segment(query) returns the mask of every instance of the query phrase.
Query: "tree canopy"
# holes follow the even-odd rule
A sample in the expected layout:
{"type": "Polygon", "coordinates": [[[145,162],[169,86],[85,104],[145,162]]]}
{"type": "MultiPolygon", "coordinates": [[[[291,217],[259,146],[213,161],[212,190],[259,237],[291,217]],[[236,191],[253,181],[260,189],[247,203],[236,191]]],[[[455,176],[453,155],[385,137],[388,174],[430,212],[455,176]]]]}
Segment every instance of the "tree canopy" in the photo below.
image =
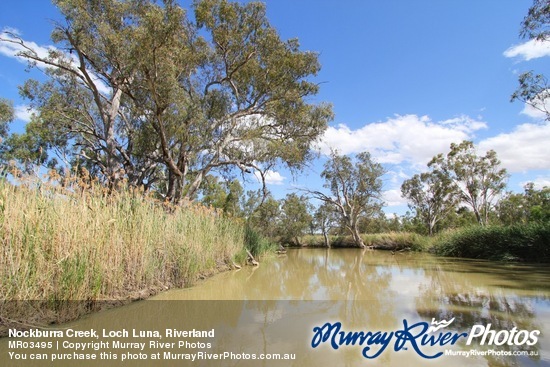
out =
{"type": "MultiPolygon", "coordinates": [[[[511,95],[511,101],[520,100],[540,112],[544,113],[546,121],[550,121],[550,111],[547,103],[550,96],[550,86],[546,77],[542,74],[537,74],[533,71],[527,71],[519,75],[519,86],[515,92],[511,95]]],[[[529,8],[528,13],[523,20],[521,24],[520,36],[530,40],[536,40],[540,42],[550,42],[550,3],[546,0],[534,0],[533,5],[529,8]]]]}
{"type": "Polygon", "coordinates": [[[506,225],[533,223],[544,223],[546,224],[550,222],[550,187],[545,187],[537,190],[532,182],[524,185],[524,193],[507,193],[499,202],[497,206],[497,214],[501,222],[506,225]]]}
{"type": "Polygon", "coordinates": [[[299,196],[294,193],[289,193],[282,202],[281,209],[281,216],[280,225],[281,231],[280,235],[283,241],[288,242],[293,242],[297,245],[301,245],[300,238],[310,226],[313,219],[311,214],[312,207],[305,196],[299,196]]]}
{"type": "MultiPolygon", "coordinates": [[[[282,40],[267,19],[264,4],[257,2],[243,4],[221,0],[203,0],[193,2],[194,22],[175,1],[117,0],[55,0],[66,22],[56,24],[51,36],[56,46],[44,57],[16,35],[5,33],[0,40],[19,44],[24,49],[18,54],[33,65],[48,65],[46,82],[30,80],[22,87],[22,92],[38,112],[34,128],[26,131],[26,135],[38,135],[34,140],[46,148],[55,147],[65,167],[85,166],[111,187],[126,179],[130,185],[153,189],[169,201],[177,202],[184,197],[193,197],[208,174],[239,170],[244,173],[257,171],[261,177],[276,164],[283,164],[292,169],[300,169],[311,156],[310,143],[319,138],[332,118],[331,105],[307,102],[320,89],[311,79],[320,69],[317,53],[301,50],[296,39],[282,40]]],[[[21,144],[15,139],[11,145],[21,144]]]]}
{"type": "Polygon", "coordinates": [[[331,205],[327,202],[323,202],[315,211],[313,217],[313,224],[314,228],[320,230],[322,234],[324,239],[324,243],[325,247],[329,248],[331,247],[329,235],[331,229],[337,226],[338,222],[338,218],[337,213],[333,205],[331,205]]]}
{"type": "Polygon", "coordinates": [[[409,202],[409,207],[414,210],[418,216],[428,229],[428,234],[432,235],[437,224],[444,219],[447,214],[454,209],[457,203],[451,182],[446,176],[437,174],[432,171],[414,175],[411,179],[404,181],[401,187],[402,194],[409,202]]]}
{"type": "Polygon", "coordinates": [[[309,191],[314,197],[334,207],[345,227],[353,237],[356,246],[364,248],[365,246],[360,236],[358,227],[359,221],[364,216],[368,217],[378,212],[382,205],[381,195],[382,189],[382,182],[381,177],[385,172],[382,166],[373,160],[369,152],[363,152],[357,155],[355,159],[345,155],[340,155],[336,152],[332,152],[330,158],[325,164],[324,169],[321,175],[325,182],[324,187],[330,190],[330,194],[317,191],[309,191]]]}
{"type": "Polygon", "coordinates": [[[495,151],[490,150],[483,156],[478,156],[473,143],[469,141],[464,141],[459,144],[452,143],[450,151],[446,156],[439,154],[432,159],[428,165],[434,173],[450,183],[460,202],[469,206],[473,211],[479,224],[486,225],[489,220],[489,214],[499,195],[506,187],[507,173],[504,168],[500,168],[500,164],[495,151]]]}
{"type": "Polygon", "coordinates": [[[8,123],[12,121],[14,117],[14,111],[12,103],[6,99],[0,98],[0,138],[5,138],[8,133],[8,123]]]}

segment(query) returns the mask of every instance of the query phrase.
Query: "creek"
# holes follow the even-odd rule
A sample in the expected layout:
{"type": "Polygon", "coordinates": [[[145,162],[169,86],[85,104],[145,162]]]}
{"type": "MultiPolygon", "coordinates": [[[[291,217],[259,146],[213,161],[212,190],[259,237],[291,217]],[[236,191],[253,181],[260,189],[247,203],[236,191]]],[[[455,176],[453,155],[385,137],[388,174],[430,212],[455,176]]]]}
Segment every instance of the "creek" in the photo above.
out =
{"type": "MultiPolygon", "coordinates": [[[[120,349],[111,352],[125,358],[125,362],[104,359],[100,365],[134,366],[410,366],[550,366],[550,268],[546,265],[499,263],[466,259],[443,258],[421,253],[394,253],[380,251],[349,249],[290,249],[286,255],[263,261],[260,266],[222,273],[203,281],[191,288],[170,290],[144,301],[90,315],[60,328],[80,330],[97,330],[99,335],[129,335],[118,339],[120,349]],[[345,332],[357,332],[355,345],[346,345],[345,340],[328,334],[336,331],[336,324],[345,332]],[[453,320],[448,326],[442,324],[432,332],[422,332],[424,326],[453,320]],[[260,359],[273,354],[296,358],[283,361],[260,359]],[[163,361],[156,362],[150,359],[158,351],[163,361]],[[469,346],[467,334],[479,334],[469,346]],[[424,358],[445,351],[449,354],[431,359],[424,358]],[[405,340],[405,335],[419,335],[416,339],[405,340]],[[147,354],[146,361],[138,357],[147,354]],[[426,336],[423,344],[420,333],[426,336]],[[253,355],[258,359],[247,359],[253,355]]],[[[19,365],[8,359],[8,337],[0,340],[0,365],[19,365]]],[[[99,337],[77,353],[100,353],[101,345],[94,352],[94,345],[110,339],[99,337]]],[[[26,360],[24,366],[33,366],[32,361],[26,360]]],[[[87,366],[86,361],[78,361],[79,366],[87,366]]]]}

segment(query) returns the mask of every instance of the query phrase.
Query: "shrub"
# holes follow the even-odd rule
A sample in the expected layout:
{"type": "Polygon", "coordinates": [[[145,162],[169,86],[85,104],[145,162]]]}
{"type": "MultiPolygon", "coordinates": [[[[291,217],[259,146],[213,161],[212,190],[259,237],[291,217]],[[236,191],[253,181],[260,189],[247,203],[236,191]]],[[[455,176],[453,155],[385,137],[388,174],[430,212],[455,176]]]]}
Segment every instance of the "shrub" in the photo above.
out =
{"type": "Polygon", "coordinates": [[[543,224],[528,224],[526,225],[502,226],[473,226],[440,236],[434,247],[434,252],[439,255],[446,256],[474,258],[504,261],[550,262],[550,226],[543,224]]]}
{"type": "Polygon", "coordinates": [[[245,227],[244,238],[245,248],[249,250],[253,256],[257,257],[261,256],[266,253],[274,251],[276,245],[263,236],[258,232],[251,227],[247,225],[245,227]]]}

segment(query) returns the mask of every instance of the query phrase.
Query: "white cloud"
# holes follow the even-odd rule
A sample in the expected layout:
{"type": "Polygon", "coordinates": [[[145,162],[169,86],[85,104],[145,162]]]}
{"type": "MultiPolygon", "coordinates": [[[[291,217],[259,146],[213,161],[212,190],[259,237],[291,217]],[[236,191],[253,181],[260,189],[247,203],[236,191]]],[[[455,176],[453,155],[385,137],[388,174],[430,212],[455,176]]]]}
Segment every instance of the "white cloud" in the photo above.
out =
{"type": "Polygon", "coordinates": [[[550,150],[549,146],[550,138],[550,123],[540,124],[528,124],[518,125],[512,132],[500,134],[482,141],[478,144],[478,148],[484,152],[490,149],[495,150],[504,167],[511,173],[518,172],[525,172],[529,170],[550,169],[550,150]]]}
{"type": "Polygon", "coordinates": [[[531,181],[534,185],[535,189],[539,189],[539,190],[545,187],[550,187],[550,177],[536,177],[535,179],[528,181],[521,182],[520,185],[523,189],[527,183],[531,183],[531,181]]]}
{"type": "MultiPolygon", "coordinates": [[[[265,180],[266,184],[277,185],[283,185],[286,178],[286,177],[283,176],[278,172],[271,170],[267,170],[265,173],[265,180]]],[[[256,171],[255,170],[254,174],[260,183],[261,182],[261,178],[260,174],[256,171]]]]}
{"type": "Polygon", "coordinates": [[[540,189],[544,188],[545,187],[550,187],[550,177],[538,177],[534,180],[533,181],[535,188],[540,189]]]}
{"type": "Polygon", "coordinates": [[[386,172],[386,176],[387,176],[391,177],[389,179],[390,183],[395,185],[400,183],[404,180],[408,179],[412,176],[402,168],[404,167],[397,167],[397,171],[395,170],[391,170],[386,172]]]}
{"type": "MultiPolygon", "coordinates": [[[[26,41],[21,38],[21,33],[16,29],[9,27],[5,27],[0,34],[0,54],[16,59],[18,61],[26,64],[28,61],[26,58],[19,56],[19,52],[30,51],[21,45],[21,41],[29,48],[33,50],[39,58],[46,59],[48,58],[51,52],[62,54],[66,60],[70,61],[75,70],[77,66],[77,59],[75,55],[71,55],[64,53],[52,45],[39,45],[32,41],[26,41]]],[[[100,93],[107,95],[111,92],[110,88],[96,75],[90,73],[91,77],[100,93]]],[[[40,62],[36,62],[36,67],[43,69],[50,68],[53,66],[40,62]]]]}
{"type": "Polygon", "coordinates": [[[510,58],[519,57],[526,61],[547,56],[550,56],[550,42],[539,41],[535,40],[530,40],[526,42],[518,45],[516,45],[511,47],[504,52],[504,56],[510,58]]]}
{"type": "Polygon", "coordinates": [[[265,179],[267,184],[278,185],[282,185],[286,177],[282,176],[279,172],[269,170],[266,172],[265,179]]]}
{"type": "MultiPolygon", "coordinates": [[[[339,150],[340,154],[353,154],[368,150],[378,162],[385,164],[390,169],[384,178],[386,189],[383,194],[383,199],[392,210],[406,208],[407,202],[401,195],[400,186],[403,181],[413,175],[415,171],[426,171],[426,165],[433,156],[440,153],[447,154],[451,143],[456,143],[466,140],[475,140],[475,133],[483,129],[487,129],[488,125],[479,118],[475,119],[468,116],[461,116],[441,121],[434,121],[427,116],[410,115],[402,116],[397,115],[384,121],[367,124],[357,129],[353,129],[344,124],[329,128],[317,148],[324,154],[328,154],[331,148],[339,150]]],[[[550,170],[550,147],[550,122],[538,122],[518,125],[512,131],[481,140],[476,143],[477,153],[482,154],[491,149],[495,150],[504,167],[511,174],[536,170],[550,170]]],[[[550,176],[533,178],[537,188],[550,185],[550,176]]]]}
{"type": "MultiPolygon", "coordinates": [[[[0,44],[0,54],[13,58],[23,63],[27,63],[26,59],[18,56],[18,52],[28,51],[20,43],[22,39],[19,39],[20,33],[17,29],[6,27],[1,32],[0,36],[3,40],[0,44]]],[[[54,46],[47,45],[43,46],[31,41],[23,41],[28,47],[35,51],[40,58],[44,58],[48,57],[50,51],[58,51],[54,46]]],[[[42,63],[38,63],[37,66],[44,68],[46,65],[42,63]]]]}
{"type": "Polygon", "coordinates": [[[15,117],[17,119],[25,122],[29,122],[31,119],[32,115],[37,113],[37,111],[33,109],[26,105],[18,105],[14,107],[15,117]]]}
{"type": "Polygon", "coordinates": [[[322,154],[329,154],[331,149],[336,149],[341,154],[352,154],[368,150],[379,163],[398,165],[393,170],[389,171],[386,175],[390,187],[383,192],[383,199],[387,207],[406,207],[407,202],[401,195],[400,187],[402,182],[412,176],[410,169],[424,171],[428,162],[437,154],[448,152],[451,143],[456,143],[466,140],[471,140],[476,131],[487,128],[487,123],[464,115],[438,122],[432,121],[428,116],[408,115],[403,116],[397,115],[382,122],[370,123],[358,129],[354,130],[343,124],[328,129],[318,147],[322,154]]]}
{"type": "Polygon", "coordinates": [[[524,104],[524,108],[521,113],[530,117],[535,120],[539,121],[543,121],[547,118],[547,114],[550,109],[550,89],[545,89],[528,102],[524,104]]]}
{"type": "Polygon", "coordinates": [[[436,154],[448,151],[451,143],[473,138],[474,131],[487,128],[487,123],[465,116],[461,116],[439,122],[432,121],[428,116],[408,115],[397,115],[383,122],[370,123],[356,130],[352,130],[346,124],[341,124],[336,127],[329,127],[317,148],[324,154],[329,154],[331,149],[336,149],[341,154],[357,153],[368,150],[379,163],[399,164],[406,163],[415,166],[424,166],[436,154]]]}
{"type": "Polygon", "coordinates": [[[21,36],[21,32],[17,29],[12,27],[7,26],[3,28],[3,32],[11,33],[12,34],[16,36],[21,36]]]}
{"type": "MultiPolygon", "coordinates": [[[[530,104],[525,103],[524,107],[521,113],[535,120],[543,120],[546,118],[546,114],[543,110],[536,108],[530,104]]],[[[550,112],[550,100],[546,100],[544,104],[546,109],[550,112]]]]}
{"type": "Polygon", "coordinates": [[[407,201],[401,196],[401,192],[400,189],[391,189],[383,192],[383,199],[386,204],[386,206],[405,206],[407,205],[407,201]]]}

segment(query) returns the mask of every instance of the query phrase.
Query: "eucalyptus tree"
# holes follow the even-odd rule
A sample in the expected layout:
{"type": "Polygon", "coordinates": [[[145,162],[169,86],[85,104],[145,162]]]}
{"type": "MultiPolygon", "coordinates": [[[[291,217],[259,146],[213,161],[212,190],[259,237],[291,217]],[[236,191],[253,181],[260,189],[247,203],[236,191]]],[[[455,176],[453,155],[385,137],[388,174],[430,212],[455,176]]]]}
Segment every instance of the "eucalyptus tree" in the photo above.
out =
{"type": "MultiPolygon", "coordinates": [[[[28,173],[32,171],[36,164],[40,164],[46,161],[48,156],[46,150],[42,148],[43,138],[43,134],[47,134],[47,131],[36,132],[31,135],[14,133],[8,134],[9,128],[9,124],[15,117],[15,113],[12,102],[8,100],[0,98],[0,163],[3,165],[0,168],[1,175],[5,176],[13,162],[18,161],[22,162],[21,168],[28,173]]],[[[37,128],[32,120],[27,126],[27,130],[33,130],[37,128]]]]}
{"type": "Polygon", "coordinates": [[[325,202],[319,206],[314,213],[313,218],[313,223],[315,228],[321,231],[324,239],[324,243],[325,247],[330,248],[330,239],[329,235],[332,228],[338,225],[337,214],[333,206],[325,202]]]}
{"type": "MultiPolygon", "coordinates": [[[[519,100],[529,105],[540,112],[544,113],[546,121],[550,121],[550,112],[548,104],[548,100],[550,96],[550,86],[546,77],[542,74],[536,74],[532,71],[521,73],[519,77],[519,88],[512,94],[511,101],[519,100]]],[[[521,24],[520,36],[525,39],[534,40],[541,42],[550,42],[550,6],[547,0],[534,0],[526,15],[521,24]]]]}
{"type": "MultiPolygon", "coordinates": [[[[155,169],[155,161],[147,159],[149,152],[137,148],[148,141],[143,117],[137,114],[125,92],[134,87],[134,82],[139,71],[136,65],[141,49],[137,35],[142,28],[139,14],[154,6],[144,1],[129,1],[101,0],[97,1],[75,0],[56,0],[55,4],[65,19],[64,23],[56,23],[50,36],[56,47],[50,47],[46,54],[15,34],[4,31],[0,40],[19,50],[18,56],[28,61],[30,67],[42,67],[46,76],[46,81],[28,80],[21,88],[21,94],[27,98],[38,113],[31,129],[27,128],[25,140],[33,140],[43,144],[43,150],[56,145],[59,151],[63,152],[65,167],[78,164],[86,167],[109,186],[114,186],[125,177],[131,184],[142,185],[148,182],[153,184],[152,174],[155,169]]],[[[12,150],[18,150],[17,144],[13,144],[12,150]]]]}
{"type": "Polygon", "coordinates": [[[13,105],[10,101],[0,97],[0,140],[6,137],[8,133],[8,125],[14,118],[14,112],[13,105]]]}
{"type": "Polygon", "coordinates": [[[49,148],[53,147],[52,141],[54,141],[50,131],[43,129],[33,117],[30,122],[25,126],[27,133],[22,134],[16,133],[12,133],[5,138],[0,145],[0,161],[6,164],[8,161],[10,166],[15,162],[19,162],[18,168],[29,174],[36,172],[36,166],[44,165],[51,168],[57,165],[57,160],[48,154],[49,148]]]}
{"type": "Polygon", "coordinates": [[[524,193],[514,193],[508,192],[499,202],[497,206],[497,212],[499,219],[502,223],[507,225],[533,223],[550,223],[550,188],[546,186],[540,189],[535,188],[534,183],[530,182],[524,186],[524,193]]]}
{"type": "Polygon", "coordinates": [[[358,153],[354,160],[347,155],[342,156],[333,151],[324,166],[321,176],[325,181],[324,187],[330,190],[329,194],[318,191],[306,190],[316,198],[332,206],[337,213],[346,229],[350,232],[357,247],[365,248],[365,246],[358,229],[359,220],[363,217],[369,217],[378,212],[383,204],[381,199],[382,185],[381,177],[385,172],[382,166],[373,160],[368,152],[358,153]]]}
{"type": "Polygon", "coordinates": [[[500,162],[495,151],[490,150],[483,156],[478,156],[473,143],[469,141],[464,141],[459,144],[451,143],[450,151],[446,156],[439,154],[432,159],[428,165],[432,169],[434,174],[439,176],[442,181],[449,182],[449,185],[456,194],[458,200],[471,208],[479,224],[488,225],[489,214],[496,201],[505,188],[508,175],[506,169],[500,167],[500,162]]]}
{"type": "Polygon", "coordinates": [[[174,1],[130,0],[56,0],[56,4],[65,18],[65,23],[56,25],[52,35],[57,47],[44,56],[14,34],[3,35],[2,41],[16,44],[21,50],[19,55],[33,63],[49,66],[47,82],[30,81],[23,89],[39,111],[41,123],[65,138],[73,148],[73,155],[96,167],[106,182],[112,185],[125,178],[135,185],[153,186],[169,200],[176,203],[184,197],[193,198],[208,173],[236,169],[246,173],[255,171],[263,178],[267,170],[279,163],[299,170],[311,156],[310,143],[320,137],[332,117],[330,105],[308,103],[309,98],[318,93],[319,87],[310,80],[320,69],[317,53],[300,51],[297,39],[283,41],[268,21],[264,4],[255,2],[243,4],[224,0],[203,0],[193,2],[194,21],[190,21],[185,10],[174,1]]]}
{"type": "Polygon", "coordinates": [[[248,191],[244,207],[244,213],[247,219],[247,224],[267,238],[273,239],[280,233],[279,228],[281,213],[280,202],[274,198],[270,192],[262,192],[262,190],[256,191],[248,191]]]}
{"type": "Polygon", "coordinates": [[[543,223],[547,224],[550,223],[550,187],[546,186],[540,189],[536,189],[534,183],[531,182],[525,185],[525,195],[527,203],[529,207],[529,222],[536,222],[543,223]]]}
{"type": "Polygon", "coordinates": [[[411,178],[404,181],[401,187],[402,195],[408,200],[410,209],[415,211],[419,218],[426,227],[429,235],[433,235],[435,226],[451,212],[456,208],[457,202],[456,197],[452,189],[452,184],[448,177],[443,175],[439,175],[433,172],[424,172],[426,173],[416,174],[411,178]]]}
{"type": "Polygon", "coordinates": [[[298,195],[294,193],[290,193],[282,200],[281,211],[280,226],[279,224],[281,238],[285,241],[292,241],[297,245],[301,245],[300,237],[304,235],[313,219],[310,213],[312,209],[312,205],[308,201],[307,197],[298,195]]]}
{"type": "Polygon", "coordinates": [[[224,212],[232,215],[238,217],[242,217],[244,214],[243,208],[244,202],[244,190],[239,180],[233,178],[233,180],[225,182],[227,193],[224,204],[222,208],[224,212]]]}
{"type": "Polygon", "coordinates": [[[242,216],[243,214],[242,202],[244,199],[244,191],[239,181],[236,179],[229,181],[222,181],[217,176],[207,175],[205,178],[200,190],[200,202],[205,205],[220,209],[225,213],[234,216],[242,216]]]}
{"type": "Polygon", "coordinates": [[[5,152],[6,148],[5,143],[5,138],[7,137],[9,129],[9,124],[14,118],[14,111],[12,102],[4,98],[0,98],[0,178],[5,177],[7,169],[7,159],[5,152]]]}
{"type": "Polygon", "coordinates": [[[500,222],[505,225],[511,225],[526,224],[528,221],[530,209],[524,194],[518,193],[507,192],[499,202],[496,207],[496,211],[500,222]]]}

